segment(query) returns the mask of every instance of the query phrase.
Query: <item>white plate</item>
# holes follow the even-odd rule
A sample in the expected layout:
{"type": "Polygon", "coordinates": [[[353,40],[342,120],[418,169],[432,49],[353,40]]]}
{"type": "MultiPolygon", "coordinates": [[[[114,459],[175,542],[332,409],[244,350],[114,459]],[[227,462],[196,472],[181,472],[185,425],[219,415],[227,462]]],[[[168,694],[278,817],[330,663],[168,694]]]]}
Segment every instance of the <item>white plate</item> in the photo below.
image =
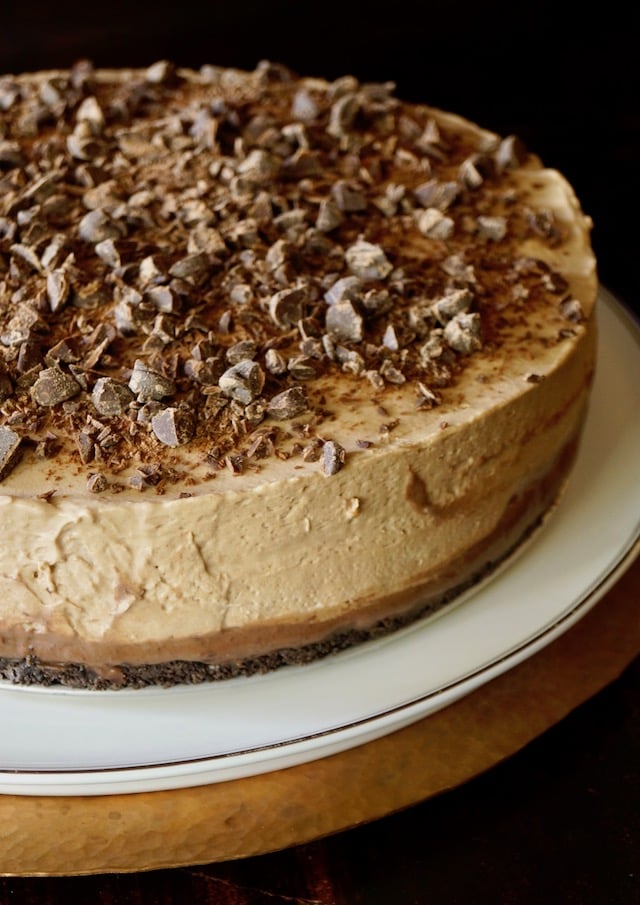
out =
{"type": "Polygon", "coordinates": [[[632,560],[640,539],[640,338],[639,326],[609,293],[601,291],[601,337],[598,370],[585,436],[574,472],[560,504],[522,552],[485,583],[436,616],[393,635],[309,665],[291,667],[266,675],[192,687],[104,692],[0,686],[0,793],[27,795],[95,795],[159,790],[206,784],[279,769],[336,753],[396,730],[450,704],[540,650],[578,621],[600,598],[632,560]]]}

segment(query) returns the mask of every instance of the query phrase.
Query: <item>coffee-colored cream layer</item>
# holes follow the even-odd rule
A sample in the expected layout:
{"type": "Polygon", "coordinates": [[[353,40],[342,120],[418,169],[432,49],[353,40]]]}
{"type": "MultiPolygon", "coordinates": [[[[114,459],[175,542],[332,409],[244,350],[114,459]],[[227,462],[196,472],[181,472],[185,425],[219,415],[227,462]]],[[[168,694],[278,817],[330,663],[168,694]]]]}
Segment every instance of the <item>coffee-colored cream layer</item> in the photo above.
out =
{"type": "MultiPolygon", "coordinates": [[[[0,202],[1,402],[0,431],[0,667],[16,681],[53,681],[63,663],[86,667],[79,684],[136,684],[135,669],[177,661],[223,665],[316,643],[447,599],[515,547],[552,504],[568,476],[587,408],[595,358],[597,278],[587,219],[566,179],[517,147],[452,115],[395,100],[391,87],[296,78],[269,63],[248,74],[209,67],[195,74],[160,63],[145,72],[95,72],[84,63],[72,71],[0,79],[5,119],[3,197],[0,202]],[[51,664],[49,672],[20,669],[20,662],[51,664]]],[[[185,681],[197,676],[164,670],[149,681],[185,681]]]]}

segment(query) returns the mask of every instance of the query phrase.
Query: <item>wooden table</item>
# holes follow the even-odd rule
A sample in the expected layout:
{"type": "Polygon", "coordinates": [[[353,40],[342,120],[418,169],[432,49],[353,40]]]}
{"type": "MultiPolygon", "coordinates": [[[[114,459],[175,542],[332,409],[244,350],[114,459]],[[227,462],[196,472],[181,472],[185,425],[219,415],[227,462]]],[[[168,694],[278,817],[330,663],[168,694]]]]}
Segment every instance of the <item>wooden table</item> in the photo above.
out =
{"type": "MultiPolygon", "coordinates": [[[[207,787],[175,797],[132,796],[130,801],[11,800],[0,798],[0,836],[5,864],[19,873],[36,845],[49,838],[40,865],[48,874],[84,838],[87,870],[97,863],[108,867],[85,876],[0,876],[0,905],[61,905],[71,900],[101,905],[199,902],[220,905],[489,905],[633,905],[640,902],[640,566],[636,563],[607,597],[566,636],[489,687],[428,720],[344,756],[256,780],[252,790],[253,813],[243,813],[240,790],[207,787]],[[282,814],[283,788],[305,803],[304,814],[282,814]],[[141,832],[129,850],[118,843],[118,829],[132,834],[139,822],[141,832]],[[236,820],[237,850],[231,851],[232,829],[223,822],[236,820]],[[166,838],[165,861],[157,854],[166,838]]],[[[595,223],[594,240],[604,284],[640,313],[637,212],[640,121],[636,90],[635,10],[617,10],[615,0],[598,11],[561,21],[553,3],[541,0],[534,9],[505,3],[424,5],[425,22],[409,4],[325,2],[318,8],[286,1],[211,4],[204,12],[190,0],[164,8],[150,2],[95,4],[26,0],[3,7],[0,31],[0,72],[66,66],[84,56],[101,65],[146,65],[164,56],[193,67],[208,62],[250,67],[263,57],[284,61],[297,70],[331,77],[351,72],[369,80],[395,79],[402,96],[457,110],[501,132],[517,131],[546,162],[566,172],[595,223]]]]}

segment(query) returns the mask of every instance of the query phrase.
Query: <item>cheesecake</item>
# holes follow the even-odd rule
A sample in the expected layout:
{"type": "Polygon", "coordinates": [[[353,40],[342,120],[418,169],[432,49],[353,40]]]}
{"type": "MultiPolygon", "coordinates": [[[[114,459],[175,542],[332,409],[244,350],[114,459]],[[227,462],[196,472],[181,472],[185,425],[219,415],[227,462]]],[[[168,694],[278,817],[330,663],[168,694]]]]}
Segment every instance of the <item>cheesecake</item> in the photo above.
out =
{"type": "Polygon", "coordinates": [[[486,576],[543,523],[570,476],[589,403],[595,363],[597,271],[590,240],[592,225],[565,176],[543,164],[515,135],[499,136],[457,115],[397,97],[395,84],[301,76],[266,60],[251,71],[209,66],[187,71],[163,59],[146,69],[99,70],[83,59],[68,70],[0,76],[0,676],[5,682],[108,689],[204,682],[295,666],[372,640],[435,612],[486,576]]]}

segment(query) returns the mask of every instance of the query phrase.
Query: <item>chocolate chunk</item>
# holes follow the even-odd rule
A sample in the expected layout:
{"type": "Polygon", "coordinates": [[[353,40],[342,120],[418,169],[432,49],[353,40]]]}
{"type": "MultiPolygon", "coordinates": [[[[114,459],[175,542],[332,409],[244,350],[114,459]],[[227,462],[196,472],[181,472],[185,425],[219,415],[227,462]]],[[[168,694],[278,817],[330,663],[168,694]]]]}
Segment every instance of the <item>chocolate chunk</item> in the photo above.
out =
{"type": "Polygon", "coordinates": [[[176,392],[175,382],[171,379],[150,368],[139,359],[134,362],[134,367],[128,384],[129,388],[141,402],[150,401],[158,401],[176,392]]]}
{"type": "Polygon", "coordinates": [[[31,269],[37,273],[42,273],[42,266],[40,260],[32,248],[27,245],[19,243],[11,245],[10,250],[11,254],[16,256],[28,265],[31,269]]]}
{"type": "Polygon", "coordinates": [[[360,106],[360,102],[358,96],[355,92],[349,92],[339,97],[331,107],[329,124],[327,128],[327,132],[334,137],[339,138],[348,133],[354,121],[360,106]]]}
{"type": "Polygon", "coordinates": [[[390,359],[385,359],[380,366],[379,372],[386,382],[396,385],[400,385],[406,382],[406,378],[402,372],[396,367],[390,359]]]}
{"type": "Polygon", "coordinates": [[[19,374],[24,374],[39,366],[41,366],[43,362],[39,344],[32,342],[25,342],[20,345],[17,363],[17,370],[19,374]]]}
{"type": "Polygon", "coordinates": [[[87,490],[92,493],[100,493],[105,491],[108,486],[108,482],[105,476],[99,472],[91,475],[87,481],[87,490]]]}
{"type": "Polygon", "coordinates": [[[87,464],[93,460],[95,455],[95,444],[93,439],[87,431],[80,431],[75,439],[76,446],[82,463],[87,464]]]}
{"type": "Polygon", "coordinates": [[[339,362],[343,371],[348,373],[352,373],[357,375],[362,374],[365,368],[365,360],[358,352],[341,345],[336,345],[334,352],[335,360],[339,362]]]}
{"type": "Polygon", "coordinates": [[[343,466],[346,459],[346,455],[345,451],[341,445],[334,441],[330,440],[323,443],[322,452],[323,468],[325,475],[330,476],[336,474],[343,466]]]}
{"type": "Polygon", "coordinates": [[[279,375],[286,373],[287,369],[287,365],[286,360],[278,350],[271,348],[265,353],[265,365],[270,374],[279,375]]]}
{"type": "Polygon", "coordinates": [[[393,268],[381,247],[364,240],[360,239],[345,251],[345,257],[348,267],[354,275],[364,280],[381,280],[386,278],[391,272],[393,268]]]}
{"type": "Polygon", "coordinates": [[[445,240],[450,238],[453,233],[455,225],[453,219],[444,215],[441,210],[435,207],[430,207],[417,215],[417,226],[421,233],[430,238],[445,240]]]}
{"type": "Polygon", "coordinates": [[[166,285],[152,287],[145,292],[145,299],[149,301],[160,313],[170,314],[178,312],[181,306],[179,297],[174,288],[166,285]]]}
{"type": "Polygon", "coordinates": [[[16,141],[4,140],[0,142],[0,169],[10,169],[24,166],[25,160],[19,144],[16,141]]]}
{"type": "Polygon", "coordinates": [[[170,275],[184,280],[197,286],[201,285],[211,273],[213,269],[213,263],[209,255],[204,252],[198,252],[186,256],[174,264],[169,271],[170,275]]]}
{"type": "Polygon", "coordinates": [[[267,409],[268,414],[275,419],[282,420],[293,418],[307,410],[309,406],[306,395],[303,388],[298,386],[294,386],[274,396],[268,404],[267,409]]]}
{"type": "Polygon", "coordinates": [[[494,155],[498,170],[501,172],[505,170],[515,169],[525,160],[527,155],[526,148],[521,139],[514,135],[510,135],[502,139],[494,155]]]}
{"type": "Polygon", "coordinates": [[[315,120],[319,114],[319,108],[311,93],[302,86],[295,94],[292,101],[291,114],[293,119],[308,122],[315,120]]]}
{"type": "Polygon", "coordinates": [[[417,404],[418,409],[430,409],[440,404],[440,400],[436,393],[434,393],[431,389],[418,380],[419,398],[417,404]]]}
{"type": "Polygon", "coordinates": [[[305,355],[299,355],[289,359],[287,365],[289,373],[297,380],[313,380],[317,375],[316,367],[311,358],[305,355]]]}
{"type": "Polygon", "coordinates": [[[444,325],[457,315],[469,310],[473,301],[473,296],[469,289],[465,289],[452,290],[431,305],[431,310],[436,317],[440,324],[444,325]]]}
{"type": "Polygon", "coordinates": [[[563,301],[560,306],[560,309],[564,317],[575,323],[581,323],[584,319],[584,312],[580,301],[574,298],[570,298],[563,301]]]}
{"type": "Polygon", "coordinates": [[[388,324],[385,330],[382,340],[382,345],[391,351],[399,351],[400,346],[395,328],[392,324],[388,324]]]}
{"type": "Polygon", "coordinates": [[[80,222],[78,227],[80,238],[89,243],[96,244],[108,239],[116,239],[122,237],[126,229],[122,224],[115,221],[104,211],[99,208],[91,211],[84,216],[80,222]]]}
{"type": "Polygon", "coordinates": [[[343,212],[357,212],[366,210],[367,204],[366,196],[361,187],[356,183],[350,182],[346,180],[338,180],[331,189],[331,196],[337,208],[343,212]]]}
{"type": "Polygon", "coordinates": [[[269,313],[274,323],[281,327],[288,327],[293,326],[303,317],[303,306],[306,294],[304,289],[300,288],[284,289],[279,291],[272,296],[269,301],[269,313]]]}
{"type": "Polygon", "coordinates": [[[22,439],[16,432],[4,426],[0,426],[0,480],[4,479],[9,472],[13,469],[19,460],[21,453],[21,447],[22,439]]]}
{"type": "Polygon", "coordinates": [[[2,402],[9,398],[13,392],[13,385],[10,376],[0,366],[0,402],[2,402]]]}
{"type": "Polygon", "coordinates": [[[204,360],[199,359],[194,357],[187,360],[184,365],[184,373],[198,383],[204,386],[210,386],[217,385],[220,377],[226,368],[222,354],[208,357],[204,360]]]}
{"type": "Polygon", "coordinates": [[[95,96],[91,95],[86,97],[79,105],[76,111],[76,122],[88,122],[94,135],[102,132],[105,124],[105,116],[95,96]]]}
{"type": "Polygon", "coordinates": [[[348,276],[339,279],[331,285],[329,289],[324,293],[324,298],[328,305],[332,305],[344,300],[350,300],[355,301],[359,299],[363,288],[362,280],[355,276],[348,276]]]}
{"type": "Polygon", "coordinates": [[[473,155],[463,161],[460,166],[458,173],[460,182],[468,189],[476,189],[480,187],[484,181],[484,177],[479,168],[477,161],[473,155]]]}
{"type": "Polygon", "coordinates": [[[469,354],[482,347],[480,314],[474,312],[457,314],[447,324],[444,331],[445,338],[450,347],[461,354],[469,354]]]}
{"type": "Polygon", "coordinates": [[[364,319],[354,306],[353,302],[349,300],[343,300],[327,307],[325,320],[327,332],[333,337],[343,342],[361,342],[364,336],[364,319]]]}
{"type": "Polygon", "coordinates": [[[32,388],[32,396],[37,404],[44,407],[51,407],[70,399],[77,395],[81,389],[80,385],[73,376],[59,367],[54,366],[40,371],[39,375],[32,388]]]}
{"type": "Polygon", "coordinates": [[[111,378],[104,377],[97,380],[92,393],[92,401],[99,414],[107,416],[116,416],[125,413],[135,396],[129,387],[111,378]]]}
{"type": "Polygon", "coordinates": [[[243,178],[243,184],[246,188],[269,185],[277,177],[281,164],[277,157],[263,149],[256,148],[250,151],[248,155],[238,164],[237,171],[243,178]]]}
{"type": "Polygon", "coordinates": [[[282,178],[296,181],[319,177],[323,175],[323,170],[320,158],[317,152],[311,151],[304,147],[300,147],[295,153],[285,160],[282,169],[282,178]]]}
{"type": "Polygon", "coordinates": [[[414,194],[419,203],[426,208],[433,207],[445,212],[453,203],[457,198],[460,193],[460,186],[455,182],[441,182],[435,179],[432,179],[420,185],[414,190],[414,194]]]}
{"type": "Polygon", "coordinates": [[[463,256],[459,254],[451,254],[441,264],[443,271],[458,281],[472,284],[476,282],[473,264],[467,264],[463,256]]]}
{"type": "Polygon", "coordinates": [[[66,137],[66,146],[70,156],[76,160],[85,161],[91,161],[96,159],[103,155],[104,151],[104,143],[96,139],[96,135],[88,121],[82,121],[76,125],[75,129],[66,137]]]}
{"type": "Polygon", "coordinates": [[[262,391],[265,379],[264,374],[258,363],[246,358],[224,372],[217,383],[224,394],[244,405],[251,403],[262,391]]]}
{"type": "Polygon", "coordinates": [[[477,217],[478,235],[483,238],[486,238],[492,241],[500,241],[506,235],[507,229],[507,222],[505,217],[501,216],[483,216],[481,215],[477,217]]]}
{"type": "Polygon", "coordinates": [[[226,358],[229,363],[233,365],[247,359],[253,359],[257,353],[258,347],[257,343],[252,340],[244,340],[230,346],[226,352],[226,358]]]}
{"type": "Polygon", "coordinates": [[[175,64],[171,61],[167,60],[160,60],[147,67],[145,74],[145,81],[151,84],[167,84],[175,81],[177,77],[177,72],[175,64]]]}
{"type": "Polygon", "coordinates": [[[52,313],[58,311],[67,301],[70,295],[71,285],[67,272],[61,269],[51,271],[47,275],[47,295],[52,313]]]}
{"type": "Polygon", "coordinates": [[[343,222],[344,218],[342,213],[337,203],[332,198],[323,199],[320,203],[316,221],[316,228],[322,232],[327,233],[337,228],[343,222]]]}
{"type": "Polygon", "coordinates": [[[154,434],[162,444],[172,447],[180,446],[189,442],[193,437],[195,426],[193,415],[188,409],[172,407],[163,410],[152,417],[151,426],[154,434]]]}

